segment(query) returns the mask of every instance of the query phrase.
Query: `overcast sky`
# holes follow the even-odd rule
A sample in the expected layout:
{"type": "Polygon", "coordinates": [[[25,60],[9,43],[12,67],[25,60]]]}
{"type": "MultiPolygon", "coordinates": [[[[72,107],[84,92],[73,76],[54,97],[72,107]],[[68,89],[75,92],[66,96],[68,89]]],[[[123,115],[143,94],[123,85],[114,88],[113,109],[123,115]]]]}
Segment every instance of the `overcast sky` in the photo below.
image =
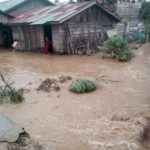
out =
{"type": "MultiPolygon", "coordinates": [[[[69,0],[58,0],[61,2],[67,2],[69,0]]],[[[0,2],[4,1],[8,1],[6,0],[0,0],[0,2]]],[[[53,2],[55,1],[53,0],[49,0],[53,2]]],[[[77,0],[75,0],[75,1],[76,1],[77,0]]]]}
{"type": "MultiPolygon", "coordinates": [[[[69,0],[58,0],[61,2],[67,2],[69,0]]],[[[0,0],[0,2],[4,1],[8,1],[6,0],[0,0]]],[[[53,2],[55,1],[53,0],[49,0],[53,2]]],[[[146,0],[149,1],[150,1],[150,0],[146,0]]],[[[73,0],[75,1],[77,0],[73,0]]]]}

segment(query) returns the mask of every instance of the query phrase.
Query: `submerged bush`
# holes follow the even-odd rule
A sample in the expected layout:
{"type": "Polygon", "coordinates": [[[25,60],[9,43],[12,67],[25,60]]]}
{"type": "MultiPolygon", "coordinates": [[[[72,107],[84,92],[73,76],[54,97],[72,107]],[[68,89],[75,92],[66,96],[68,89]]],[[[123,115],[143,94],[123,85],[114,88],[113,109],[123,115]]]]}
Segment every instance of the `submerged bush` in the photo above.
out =
{"type": "Polygon", "coordinates": [[[119,61],[126,62],[130,60],[132,60],[130,59],[134,56],[133,55],[129,50],[124,50],[120,52],[117,56],[117,58],[119,61]]]}
{"type": "Polygon", "coordinates": [[[116,36],[115,36],[111,38],[104,42],[102,49],[103,52],[104,50],[104,52],[113,54],[116,59],[117,57],[117,60],[122,61],[128,61],[132,58],[132,54],[129,49],[128,49],[126,40],[122,38],[124,37],[122,35],[118,35],[116,36]]]}
{"type": "Polygon", "coordinates": [[[145,44],[146,42],[146,38],[145,37],[141,37],[140,42],[141,44],[145,44]]]}
{"type": "Polygon", "coordinates": [[[123,48],[126,48],[126,42],[124,41],[122,36],[120,35],[116,36],[115,36],[111,38],[104,42],[104,44],[102,50],[109,53],[114,52],[112,53],[117,54],[121,51],[122,51],[123,48]]]}
{"type": "Polygon", "coordinates": [[[1,97],[10,96],[11,94],[11,90],[7,88],[6,89],[0,88],[0,95],[1,97]]]}
{"type": "Polygon", "coordinates": [[[23,92],[19,91],[17,91],[13,89],[11,93],[10,100],[10,101],[14,103],[18,103],[22,102],[24,98],[23,97],[23,92]]]}
{"type": "Polygon", "coordinates": [[[79,94],[89,92],[91,92],[97,89],[97,87],[95,83],[95,82],[92,81],[87,79],[79,79],[77,80],[70,85],[70,89],[68,89],[72,92],[79,94]]]}

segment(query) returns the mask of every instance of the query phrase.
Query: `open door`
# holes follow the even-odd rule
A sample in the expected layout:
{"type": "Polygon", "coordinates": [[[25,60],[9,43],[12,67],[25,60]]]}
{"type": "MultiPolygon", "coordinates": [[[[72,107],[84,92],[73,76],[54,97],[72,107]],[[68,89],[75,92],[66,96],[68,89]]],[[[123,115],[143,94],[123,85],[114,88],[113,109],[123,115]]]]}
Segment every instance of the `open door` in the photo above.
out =
{"type": "Polygon", "coordinates": [[[5,48],[10,47],[11,47],[13,41],[12,38],[12,32],[10,27],[6,26],[1,24],[0,27],[0,45],[3,47],[7,47],[5,48]]]}
{"type": "Polygon", "coordinates": [[[49,50],[49,53],[53,53],[53,49],[52,36],[52,30],[51,25],[44,25],[44,39],[45,41],[46,37],[48,38],[50,42],[49,48],[48,52],[49,50]]]}

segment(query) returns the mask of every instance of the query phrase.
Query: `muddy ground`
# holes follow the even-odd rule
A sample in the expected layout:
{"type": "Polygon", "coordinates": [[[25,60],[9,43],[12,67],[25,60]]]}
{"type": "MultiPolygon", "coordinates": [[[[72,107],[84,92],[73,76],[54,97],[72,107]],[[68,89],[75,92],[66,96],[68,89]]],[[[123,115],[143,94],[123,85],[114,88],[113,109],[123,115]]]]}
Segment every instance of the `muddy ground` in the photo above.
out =
{"type": "MultiPolygon", "coordinates": [[[[134,51],[135,57],[130,63],[121,63],[108,59],[102,59],[99,54],[91,56],[60,56],[56,55],[46,56],[41,54],[31,53],[25,53],[17,52],[13,54],[12,52],[1,50],[0,53],[0,71],[8,78],[15,81],[15,88],[25,88],[30,90],[29,92],[25,92],[25,101],[20,104],[10,104],[8,103],[0,106],[0,111],[9,117],[25,129],[30,135],[35,140],[44,146],[44,149],[49,150],[100,150],[146,150],[150,149],[149,145],[141,142],[139,138],[144,125],[150,120],[150,44],[142,46],[140,49],[134,51]],[[79,95],[73,94],[68,91],[68,87],[72,81],[68,81],[60,84],[61,90],[57,92],[53,91],[48,93],[41,91],[37,91],[37,89],[43,80],[47,78],[57,78],[62,75],[68,75],[74,78],[73,80],[79,77],[86,77],[96,79],[101,86],[98,90],[92,93],[79,95]]],[[[0,149],[6,149],[6,144],[0,144],[0,149]]]]}

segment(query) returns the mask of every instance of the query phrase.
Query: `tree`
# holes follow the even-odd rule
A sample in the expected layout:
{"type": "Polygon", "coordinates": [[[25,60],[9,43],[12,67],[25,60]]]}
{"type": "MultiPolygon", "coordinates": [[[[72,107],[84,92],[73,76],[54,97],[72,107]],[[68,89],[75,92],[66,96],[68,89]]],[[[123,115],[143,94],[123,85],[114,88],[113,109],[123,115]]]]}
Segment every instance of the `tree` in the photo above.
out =
{"type": "Polygon", "coordinates": [[[125,41],[126,34],[127,30],[128,22],[125,18],[122,22],[124,25],[124,29],[123,38],[124,43],[125,41]]]}
{"type": "Polygon", "coordinates": [[[146,41],[149,41],[150,39],[150,2],[144,2],[142,5],[140,12],[140,19],[144,22],[145,28],[145,33],[146,41]]]}
{"type": "Polygon", "coordinates": [[[144,21],[144,23],[147,23],[145,22],[150,21],[150,2],[144,2],[142,5],[140,12],[140,19],[144,21]]]}

